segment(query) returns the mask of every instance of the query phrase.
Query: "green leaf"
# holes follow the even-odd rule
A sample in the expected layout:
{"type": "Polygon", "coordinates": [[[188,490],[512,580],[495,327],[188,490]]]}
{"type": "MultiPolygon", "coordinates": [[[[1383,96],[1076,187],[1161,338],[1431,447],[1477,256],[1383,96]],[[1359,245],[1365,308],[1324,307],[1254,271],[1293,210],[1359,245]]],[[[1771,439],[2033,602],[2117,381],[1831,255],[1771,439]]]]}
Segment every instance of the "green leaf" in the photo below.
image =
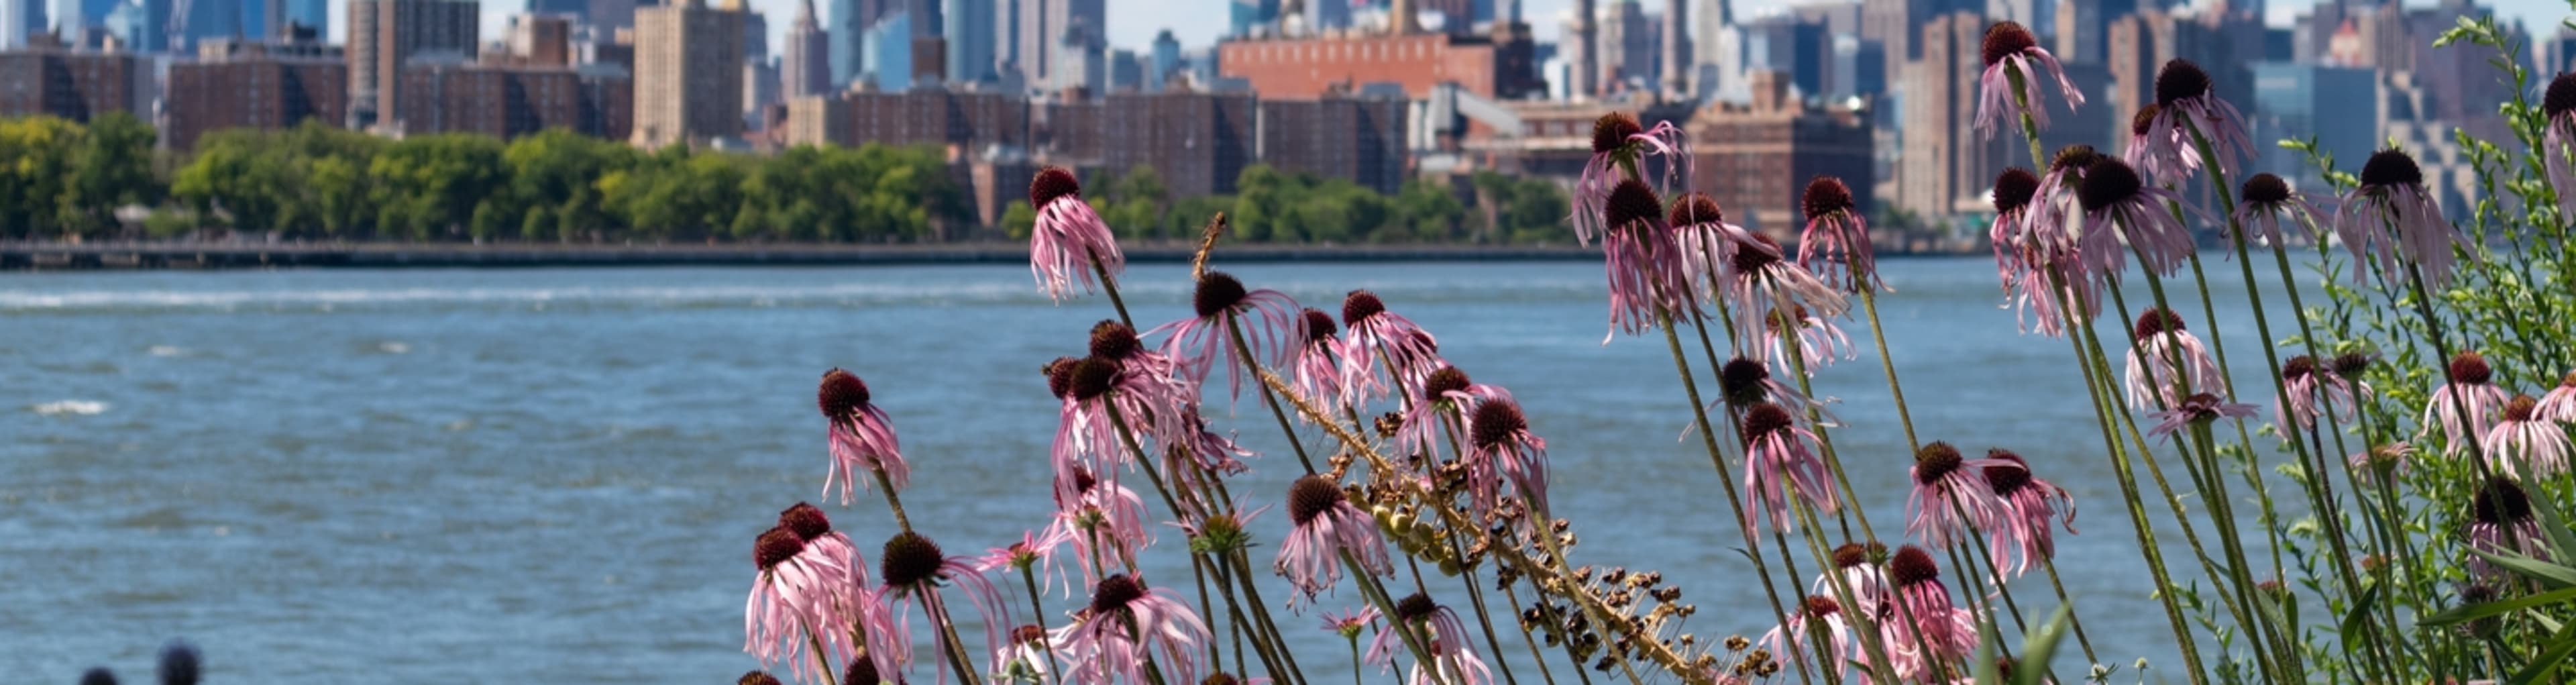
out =
{"type": "Polygon", "coordinates": [[[2346,644],[2360,644],[2362,639],[2362,631],[2367,628],[2371,614],[2383,585],[2376,582],[2365,587],[2355,599],[2352,607],[2347,613],[2340,627],[2340,638],[2346,644]]]}
{"type": "Polygon", "coordinates": [[[2553,636],[2547,647],[2534,657],[2522,671],[2518,672],[2507,682],[2511,685],[2527,685],[2555,672],[2558,666],[2569,657],[2571,653],[2576,653],[2576,631],[2560,631],[2553,636]]]}
{"type": "Polygon", "coordinates": [[[1974,682],[1978,685],[2004,685],[1997,653],[1997,645],[2002,639],[1992,618],[1980,620],[1979,627],[1980,637],[1974,669],[1974,682]]]}
{"type": "Polygon", "coordinates": [[[2013,685],[2045,685],[2049,680],[2049,666],[2069,627],[2071,619],[2071,606],[2060,605],[2042,625],[2038,631],[2027,636],[2021,660],[2024,666],[2015,670],[2013,685]]]}
{"type": "Polygon", "coordinates": [[[2571,531],[2566,521],[2555,508],[2547,496],[2530,498],[2539,517],[2543,531],[2547,534],[2553,551],[2564,553],[2576,549],[2576,531],[2571,531]]]}
{"type": "Polygon", "coordinates": [[[2498,554],[2471,548],[2471,553],[2523,576],[2530,578],[2553,590],[2576,587],[2576,569],[2540,561],[2514,554],[2498,554]]]}
{"type": "MultiPolygon", "coordinates": [[[[2576,601],[2576,587],[2509,599],[2453,608],[2420,619],[2418,623],[2428,626],[2445,626],[2513,612],[2522,609],[2576,601]]],[[[2347,628],[2347,640],[2351,639],[2347,628]]]]}

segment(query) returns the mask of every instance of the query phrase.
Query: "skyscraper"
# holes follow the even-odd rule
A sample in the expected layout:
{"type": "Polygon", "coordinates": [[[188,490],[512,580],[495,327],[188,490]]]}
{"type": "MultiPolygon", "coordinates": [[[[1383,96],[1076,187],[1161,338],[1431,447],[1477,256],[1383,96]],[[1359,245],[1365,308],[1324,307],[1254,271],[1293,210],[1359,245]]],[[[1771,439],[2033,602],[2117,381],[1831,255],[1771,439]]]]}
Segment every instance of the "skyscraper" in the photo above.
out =
{"type": "MultiPolygon", "coordinates": [[[[1229,36],[1246,36],[1257,28],[1275,25],[1280,11],[1280,0],[1232,0],[1229,6],[1229,36]]],[[[1045,0],[1022,0],[1023,3],[1034,2],[1041,2],[1045,0]]]]}
{"type": "Polygon", "coordinates": [[[1973,206],[2008,159],[2003,135],[1990,139],[1973,128],[1983,67],[1980,49],[1988,21],[1979,13],[1965,11],[1939,15],[1924,25],[1915,42],[1922,56],[1905,71],[1905,109],[1900,133],[1903,149],[1896,176],[1899,180],[1896,206],[1924,217],[1944,217],[1956,214],[1962,206],[1973,206]]]}
{"type": "Polygon", "coordinates": [[[445,52],[469,59],[478,53],[479,7],[473,0],[351,0],[348,7],[347,57],[352,126],[380,124],[398,127],[400,69],[403,63],[426,52],[445,52]]]}
{"type": "Polygon", "coordinates": [[[287,0],[286,5],[287,21],[323,31],[328,31],[330,0],[287,0]]]}
{"type": "Polygon", "coordinates": [[[867,49],[859,72],[879,90],[896,91],[910,90],[913,72],[911,41],[906,38],[912,32],[909,13],[898,9],[883,15],[863,33],[859,44],[867,49]]]}
{"type": "Polygon", "coordinates": [[[2108,26],[2115,20],[2133,13],[2138,9],[2138,0],[2065,0],[2056,11],[2054,54],[2065,62],[2090,64],[2104,62],[2107,54],[2106,45],[2108,26]]]}
{"type": "Polygon", "coordinates": [[[1144,88],[1145,92],[1159,92],[1184,66],[1179,42],[1170,30],[1166,29],[1156,35],[1147,63],[1147,73],[1144,88]]]}
{"type": "Polygon", "coordinates": [[[798,12],[786,36],[785,55],[781,68],[783,95],[789,99],[827,94],[833,90],[831,65],[829,59],[830,34],[822,28],[816,16],[813,0],[800,0],[798,12]]]}
{"type": "Polygon", "coordinates": [[[171,0],[140,0],[139,21],[134,25],[135,41],[138,51],[149,53],[163,52],[170,48],[167,26],[171,13],[171,0]]]}
{"type": "Polygon", "coordinates": [[[633,143],[651,150],[677,144],[700,144],[714,138],[738,135],[743,130],[745,106],[743,12],[708,7],[698,0],[681,0],[673,5],[637,8],[636,17],[636,58],[633,143]]]}
{"type": "Polygon", "coordinates": [[[954,83],[989,82],[996,80],[996,72],[994,0],[942,0],[942,7],[946,62],[944,73],[946,80],[954,83]]]}
{"type": "Polygon", "coordinates": [[[826,32],[833,37],[829,51],[833,86],[839,88],[866,74],[867,33],[878,21],[888,4],[887,0],[831,0],[826,32]]]}
{"type": "Polygon", "coordinates": [[[584,21],[588,20],[589,0],[526,0],[526,12],[532,14],[551,14],[570,15],[584,21]]]}
{"type": "Polygon", "coordinates": [[[67,42],[76,41],[87,24],[82,0],[53,0],[50,28],[58,35],[63,37],[67,42]]]}
{"type": "MultiPolygon", "coordinates": [[[[1087,40],[1099,42],[1107,25],[1105,0],[1021,0],[1017,55],[1022,76],[1029,84],[1058,82],[1053,64],[1061,55],[1065,37],[1079,25],[1087,40]]],[[[1272,13],[1276,13],[1276,5],[1272,3],[1272,13]]]]}
{"type": "Polygon", "coordinates": [[[27,37],[45,26],[45,10],[41,0],[0,0],[0,49],[13,49],[27,46],[27,37]]]}

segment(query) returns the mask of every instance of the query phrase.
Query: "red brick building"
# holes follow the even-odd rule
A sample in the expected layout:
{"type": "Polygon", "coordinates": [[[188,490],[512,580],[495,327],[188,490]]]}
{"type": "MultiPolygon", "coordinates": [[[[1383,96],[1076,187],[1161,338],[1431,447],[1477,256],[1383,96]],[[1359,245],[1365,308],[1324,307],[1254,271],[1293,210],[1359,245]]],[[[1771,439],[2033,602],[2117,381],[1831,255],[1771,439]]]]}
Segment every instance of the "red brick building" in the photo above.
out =
{"type": "Polygon", "coordinates": [[[1330,97],[1311,100],[1263,100],[1259,105],[1260,161],[1283,170],[1310,173],[1325,177],[1346,179],[1383,193],[1395,193],[1405,180],[1407,100],[1386,98],[1330,97]]]}
{"type": "Polygon", "coordinates": [[[0,52],[0,117],[48,115],[81,122],[112,111],[139,112],[144,108],[152,80],[148,62],[130,53],[71,52],[55,46],[0,52]]]}
{"type": "Polygon", "coordinates": [[[632,81],[612,68],[583,70],[475,64],[413,62],[401,70],[401,117],[410,133],[470,132],[508,139],[557,128],[614,140],[624,140],[632,133],[632,81]]]}
{"type": "Polygon", "coordinates": [[[338,54],[281,55],[260,51],[190,62],[173,62],[168,68],[164,103],[163,142],[172,149],[190,149],[204,133],[229,128],[286,129],[310,119],[337,126],[346,119],[349,95],[347,62],[338,54]]]}
{"type": "MultiPolygon", "coordinates": [[[[1846,180],[1859,207],[1873,208],[1873,134],[1863,114],[1849,110],[1818,107],[1788,95],[1787,79],[1775,72],[1759,71],[1753,73],[1754,99],[1749,105],[1722,104],[1700,110],[1685,127],[1695,162],[1692,186],[1718,200],[1730,222],[1761,230],[1784,244],[1792,243],[1804,221],[1800,204],[1806,184],[1816,175],[1832,175],[1846,180]]],[[[1882,244],[1882,249],[1897,249],[1893,244],[1882,244]]]]}
{"type": "Polygon", "coordinates": [[[1513,99],[1545,90],[1537,73],[1532,42],[1525,34],[1506,28],[1489,37],[1443,33],[1418,33],[1299,38],[1256,38],[1229,40],[1218,44],[1220,75],[1248,80],[1256,94],[1266,98],[1314,98],[1333,92],[1354,92],[1368,83],[1398,83],[1410,97],[1423,98],[1437,83],[1456,82],[1467,91],[1486,98],[1513,99]]]}

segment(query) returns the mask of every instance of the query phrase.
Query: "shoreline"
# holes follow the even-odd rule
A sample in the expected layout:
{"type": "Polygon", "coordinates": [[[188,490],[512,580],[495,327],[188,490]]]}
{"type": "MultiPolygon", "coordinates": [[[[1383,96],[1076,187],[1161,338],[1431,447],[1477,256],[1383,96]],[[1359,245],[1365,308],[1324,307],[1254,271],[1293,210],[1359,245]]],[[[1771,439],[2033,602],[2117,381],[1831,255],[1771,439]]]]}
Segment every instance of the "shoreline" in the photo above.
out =
{"type": "MultiPolygon", "coordinates": [[[[327,268],[517,268],[681,266],[834,266],[1028,263],[1027,245],[1019,242],[871,245],[831,244],[652,244],[618,245],[407,243],[108,242],[104,243],[0,242],[0,271],[327,268]]],[[[1236,244],[1222,247],[1228,262],[1599,261],[1599,248],[1568,244],[1525,246],[1451,245],[1280,245],[1236,244]]],[[[1124,252],[1130,263],[1187,263],[1195,255],[1196,243],[1146,243],[1124,252]]],[[[1974,251],[1904,253],[1909,256],[1945,256],[1980,253],[1974,251]]]]}

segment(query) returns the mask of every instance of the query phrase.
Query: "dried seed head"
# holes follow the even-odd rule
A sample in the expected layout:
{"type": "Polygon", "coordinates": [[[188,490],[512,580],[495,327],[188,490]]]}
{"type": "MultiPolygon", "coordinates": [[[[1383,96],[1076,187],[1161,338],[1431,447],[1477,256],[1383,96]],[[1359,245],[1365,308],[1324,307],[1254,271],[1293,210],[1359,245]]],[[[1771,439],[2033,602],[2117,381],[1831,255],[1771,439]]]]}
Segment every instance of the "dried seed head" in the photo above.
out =
{"type": "Polygon", "coordinates": [[[1320,475],[1308,475],[1293,481],[1288,492],[1288,509],[1294,524],[1303,527],[1345,502],[1345,495],[1340,487],[1333,479],[1320,475]]]}
{"type": "Polygon", "coordinates": [[[1097,323],[1090,331],[1089,352],[1093,356],[1115,361],[1126,360],[1144,349],[1141,339],[1133,328],[1116,320],[1104,320],[1097,323]]]}
{"type": "Polygon", "coordinates": [[[1995,179],[1992,203],[1998,214],[2007,214],[2028,206],[2035,196],[2038,188],[2039,179],[2029,171],[2018,167],[2009,167],[1995,179]]]}
{"type": "Polygon", "coordinates": [[[1443,366],[1426,377],[1423,393],[1426,401],[1444,401],[1448,393],[1465,391],[1472,385],[1468,375],[1453,366],[1443,366]]]}
{"type": "Polygon", "coordinates": [[[1394,606],[1395,618],[1408,624],[1428,618],[1440,607],[1425,594],[1417,592],[1401,599],[1394,606]]]}
{"type": "Polygon", "coordinates": [[[1851,212],[1857,209],[1852,191],[1841,179],[1828,175],[1816,175],[1804,189],[1801,206],[1809,220],[1839,212],[1851,212]]]}
{"type": "Polygon", "coordinates": [[[2456,354],[2448,363],[2448,377],[2452,382],[2473,385],[2485,385],[2492,381],[2493,369],[2484,359],[2482,355],[2475,351],[2463,351],[2456,354]]]}
{"type": "Polygon", "coordinates": [[[1087,401],[1101,396],[1110,390],[1117,380],[1119,370],[1116,362],[1097,357],[1087,357],[1074,365],[1070,375],[1071,396],[1078,401],[1087,401]]]}
{"type": "Polygon", "coordinates": [[[1720,223],[1724,221],[1723,209],[1713,198],[1704,193],[1693,191],[1684,195],[1670,210],[1667,223],[1676,227],[1705,223],[1720,223]]]}
{"type": "Polygon", "coordinates": [[[2164,333],[2186,331],[2185,320],[2171,309],[2152,307],[2140,314],[2134,325],[2133,332],[2136,337],[2143,341],[2164,333]]]}
{"type": "Polygon", "coordinates": [[[2090,145],[2075,144],[2062,147],[2055,152],[2047,168],[2052,173],[2070,170],[2081,170],[2087,168],[2094,162],[2107,158],[2090,145]]]}
{"type": "Polygon", "coordinates": [[[1242,303],[1248,295],[1246,288],[1239,280],[1226,273],[1211,270],[1205,273],[1198,283],[1193,296],[1193,305],[1199,318],[1212,317],[1219,313],[1231,310],[1242,303]]]}
{"type": "Polygon", "coordinates": [[[827,516],[818,508],[804,502],[800,502],[780,513],[777,525],[795,533],[801,541],[809,542],[831,532],[831,526],[827,516]]]}
{"type": "Polygon", "coordinates": [[[817,393],[818,406],[822,414],[832,421],[848,421],[871,402],[871,394],[867,385],[855,375],[837,367],[828,371],[822,376],[817,393]]]}
{"type": "Polygon", "coordinates": [[[760,671],[750,671],[739,677],[736,685],[781,685],[781,681],[766,672],[760,671]]]}
{"type": "Polygon", "coordinates": [[[1744,439],[1749,443],[1768,437],[1777,432],[1788,430],[1793,424],[1792,416],[1783,408],[1776,404],[1765,402],[1759,402],[1749,406],[1745,411],[1741,426],[1744,434],[1744,439]]]}
{"type": "Polygon", "coordinates": [[[1140,583],[1127,574],[1116,574],[1103,579],[1096,585],[1089,609],[1093,614],[1105,614],[1126,608],[1128,604],[1145,596],[1147,591],[1140,583]]]}
{"type": "Polygon", "coordinates": [[[1769,393],[1764,383],[1770,376],[1764,364],[1744,357],[1735,357],[1722,366],[1719,378],[1722,395],[1728,403],[1741,406],[1764,401],[1769,393]]]}
{"type": "Polygon", "coordinates": [[[1386,311],[1386,307],[1380,298],[1369,290],[1354,290],[1347,293],[1343,306],[1343,322],[1346,326],[1357,327],[1361,321],[1386,311]]]}
{"type": "Polygon", "coordinates": [[[1477,447],[1491,448],[1511,442],[1527,430],[1527,422],[1521,410],[1512,400],[1498,397],[1479,402],[1470,416],[1470,423],[1473,429],[1472,440],[1477,447]]]}
{"type": "Polygon", "coordinates": [[[2130,128],[2133,136],[2143,137],[2148,135],[2153,129],[2157,117],[2162,111],[2160,105],[2153,103],[2145,104],[2133,115],[2130,128]]]}
{"type": "Polygon", "coordinates": [[[2548,119],[2555,120],[2572,111],[2576,111],[2576,73],[2561,73],[2554,77],[2544,91],[2543,109],[2548,119]]]}
{"type": "Polygon", "coordinates": [[[2510,478],[2498,476],[2489,479],[2486,483],[2473,497],[2472,515],[2478,522],[2493,525],[2517,524],[2531,520],[2532,510],[2527,492],[2510,478]]]}
{"type": "Polygon", "coordinates": [[[1613,111],[1596,119],[1592,142],[1592,149],[1595,154],[1610,153],[1627,145],[1631,137],[1643,133],[1644,129],[1638,119],[1630,113],[1613,111]]]}
{"type": "Polygon", "coordinates": [[[2276,205],[2287,202],[2291,196],[2291,187],[2282,177],[2269,173],[2261,173],[2248,178],[2241,186],[2240,193],[2245,203],[2260,205],[2276,205]]]}
{"type": "Polygon", "coordinates": [[[1887,566],[1887,576],[1901,589],[1939,580],[1940,573],[1931,556],[1922,549],[1912,545],[1905,545],[1898,550],[1887,566]]]}
{"type": "Polygon", "coordinates": [[[2315,375],[2319,369],[2319,364],[2314,357],[2306,355],[2299,355],[2293,357],[2283,364],[2282,373],[2282,379],[2285,383],[2292,382],[2315,375]]]}
{"type": "Polygon", "coordinates": [[[1615,228],[1627,226],[1634,222],[1647,221],[1660,217],[1665,213],[1663,203],[1651,188],[1644,183],[1633,179],[1625,179],[1616,185],[1608,195],[1604,205],[1604,214],[1607,225],[1615,228]]]}
{"type": "Polygon", "coordinates": [[[755,542],[754,558],[757,568],[765,571],[796,556],[805,549],[805,543],[795,532],[782,527],[773,527],[760,535],[755,542]]]}
{"type": "Polygon", "coordinates": [[[2338,355],[2331,362],[2332,368],[2339,377],[2354,378],[2367,371],[2374,361],[2370,354],[2361,352],[2351,352],[2338,355]]]}
{"type": "Polygon", "coordinates": [[[929,538],[914,532],[907,531],[896,534],[885,543],[880,558],[881,574],[887,586],[911,586],[935,580],[944,561],[944,555],[939,545],[929,538]]]}
{"type": "Polygon", "coordinates": [[[2515,395],[2503,408],[2502,416],[2504,421],[2525,422],[2532,421],[2536,413],[2537,400],[2529,395],[2515,395]]]}
{"type": "MultiPolygon", "coordinates": [[[[2037,43],[2032,33],[2022,25],[2013,21],[2002,21],[1991,25],[1984,37],[1981,50],[1984,65],[1991,68],[2008,57],[2036,47],[2037,43]]],[[[2037,78],[2037,74],[2024,74],[2024,78],[2037,78]]]]}
{"type": "Polygon", "coordinates": [[[1302,313],[1308,337],[1307,343],[1311,346],[1323,344],[1333,340],[1339,331],[1331,315],[1315,308],[1305,308],[1302,313]]]}
{"type": "Polygon", "coordinates": [[[1032,209],[1043,209],[1056,198],[1068,196],[1078,196],[1080,192],[1080,185],[1072,172],[1062,167],[1048,166],[1037,172],[1030,187],[1030,201],[1032,209]]]}
{"type": "Polygon", "coordinates": [[[2083,179],[2077,189],[2078,202],[2086,212],[2096,212],[2136,198],[2144,187],[2143,179],[2125,162],[2115,158],[2104,157],[2087,166],[2083,179]]]}
{"type": "Polygon", "coordinates": [[[1931,486],[1960,469],[1964,463],[1963,455],[1953,446],[1943,441],[1935,441],[1922,446],[1916,453],[1915,477],[1919,485],[1931,486]]]}
{"type": "Polygon", "coordinates": [[[2212,80],[2206,72],[2191,61],[2183,59],[2174,59],[2168,61],[2157,74],[2154,85],[2157,104],[2168,107],[2184,99],[2206,95],[2212,90],[2212,80]]]}
{"type": "Polygon", "coordinates": [[[2401,150],[2389,149],[2373,153],[2364,164],[2360,173],[2360,184],[2366,187],[2419,185],[2424,181],[2420,166],[2411,156],[2401,150]]]}
{"type": "Polygon", "coordinates": [[[1049,390],[1054,397],[1064,399],[1072,389],[1075,370],[1081,360],[1071,357],[1059,357],[1042,367],[1041,372],[1047,379],[1049,390]]]}

